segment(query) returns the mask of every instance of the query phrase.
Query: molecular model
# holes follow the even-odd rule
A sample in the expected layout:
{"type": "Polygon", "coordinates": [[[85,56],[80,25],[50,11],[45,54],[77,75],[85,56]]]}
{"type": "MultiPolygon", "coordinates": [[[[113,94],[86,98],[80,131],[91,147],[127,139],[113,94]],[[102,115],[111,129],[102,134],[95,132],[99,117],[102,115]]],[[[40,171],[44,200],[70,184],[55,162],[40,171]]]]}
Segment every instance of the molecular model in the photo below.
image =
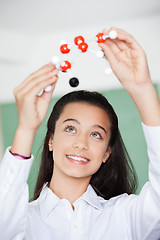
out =
{"type": "MultiPolygon", "coordinates": [[[[117,37],[117,32],[113,30],[111,31],[110,31],[108,35],[104,35],[103,33],[98,33],[94,39],[89,39],[85,41],[84,37],[82,36],[78,36],[74,38],[74,43],[71,45],[67,44],[65,41],[61,42],[60,51],[63,55],[64,56],[64,60],[60,62],[60,58],[58,56],[54,56],[51,61],[56,67],[58,70],[69,74],[70,78],[69,83],[71,87],[77,87],[79,84],[79,80],[75,77],[73,75],[71,71],[72,64],[75,60],[79,54],[84,53],[88,51],[94,54],[96,57],[101,58],[105,58],[105,60],[107,64],[107,66],[105,70],[105,73],[108,75],[112,73],[112,69],[111,69],[107,60],[104,56],[104,53],[101,48],[101,50],[95,51],[89,48],[88,43],[88,42],[93,41],[97,42],[98,43],[104,43],[107,38],[114,39],[118,38],[117,37]],[[70,52],[73,47],[75,47],[77,48],[77,52],[69,61],[67,58],[67,54],[70,53],[70,52]]],[[[49,87],[45,88],[45,91],[48,92],[51,90],[51,86],[47,86],[49,87]]],[[[42,95],[43,91],[43,89],[39,94],[39,96],[42,95]]]]}

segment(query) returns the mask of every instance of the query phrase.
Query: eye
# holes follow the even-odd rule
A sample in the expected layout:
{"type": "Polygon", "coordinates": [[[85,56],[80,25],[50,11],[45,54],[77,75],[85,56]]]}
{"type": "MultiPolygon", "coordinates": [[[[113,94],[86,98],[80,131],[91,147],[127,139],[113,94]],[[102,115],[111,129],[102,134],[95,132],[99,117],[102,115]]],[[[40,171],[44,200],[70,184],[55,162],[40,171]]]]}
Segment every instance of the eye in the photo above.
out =
{"type": "Polygon", "coordinates": [[[102,137],[98,132],[95,132],[91,133],[91,136],[94,138],[98,139],[102,139],[102,137]]]}
{"type": "Polygon", "coordinates": [[[75,133],[76,131],[74,127],[72,126],[67,126],[65,129],[66,133],[67,132],[75,133]]]}

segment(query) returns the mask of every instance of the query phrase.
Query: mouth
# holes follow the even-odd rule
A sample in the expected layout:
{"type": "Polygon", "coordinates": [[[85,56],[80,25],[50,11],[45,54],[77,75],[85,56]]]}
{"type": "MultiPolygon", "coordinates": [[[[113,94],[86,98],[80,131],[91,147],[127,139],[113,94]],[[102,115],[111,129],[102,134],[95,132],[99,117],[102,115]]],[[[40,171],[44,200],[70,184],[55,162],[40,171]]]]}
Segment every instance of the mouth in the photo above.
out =
{"type": "Polygon", "coordinates": [[[73,155],[66,155],[67,159],[72,162],[74,163],[81,164],[85,164],[89,162],[90,160],[87,158],[81,156],[73,155]]]}

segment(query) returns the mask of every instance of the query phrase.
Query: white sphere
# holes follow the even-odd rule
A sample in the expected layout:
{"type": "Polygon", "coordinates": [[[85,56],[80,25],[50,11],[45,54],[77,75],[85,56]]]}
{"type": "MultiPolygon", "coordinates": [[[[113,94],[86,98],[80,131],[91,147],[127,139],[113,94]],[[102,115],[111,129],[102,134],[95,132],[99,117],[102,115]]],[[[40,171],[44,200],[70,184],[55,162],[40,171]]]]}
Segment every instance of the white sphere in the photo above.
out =
{"type": "Polygon", "coordinates": [[[117,37],[117,32],[113,30],[109,32],[109,35],[110,39],[116,39],[117,37]]]}
{"type": "Polygon", "coordinates": [[[45,92],[50,92],[52,88],[52,86],[50,85],[45,88],[45,92]]]}
{"type": "Polygon", "coordinates": [[[44,90],[43,89],[36,95],[40,97],[43,93],[44,90]]]}
{"type": "Polygon", "coordinates": [[[55,66],[59,71],[60,69],[60,64],[56,64],[55,66]]]}
{"type": "Polygon", "coordinates": [[[63,40],[60,42],[60,46],[61,45],[67,44],[67,41],[63,40]]]}
{"type": "Polygon", "coordinates": [[[63,61],[61,65],[62,67],[65,66],[65,61],[63,61]]]}
{"type": "Polygon", "coordinates": [[[101,58],[105,57],[104,56],[104,52],[101,50],[100,50],[96,52],[96,57],[101,58]]]}
{"type": "Polygon", "coordinates": [[[82,40],[78,40],[78,45],[82,43],[82,40]]]}
{"type": "Polygon", "coordinates": [[[55,65],[59,63],[60,61],[60,60],[58,56],[54,56],[53,58],[52,56],[51,62],[55,65]]]}
{"type": "Polygon", "coordinates": [[[111,75],[112,73],[112,69],[110,68],[106,68],[105,71],[106,76],[107,75],[111,75]]]}

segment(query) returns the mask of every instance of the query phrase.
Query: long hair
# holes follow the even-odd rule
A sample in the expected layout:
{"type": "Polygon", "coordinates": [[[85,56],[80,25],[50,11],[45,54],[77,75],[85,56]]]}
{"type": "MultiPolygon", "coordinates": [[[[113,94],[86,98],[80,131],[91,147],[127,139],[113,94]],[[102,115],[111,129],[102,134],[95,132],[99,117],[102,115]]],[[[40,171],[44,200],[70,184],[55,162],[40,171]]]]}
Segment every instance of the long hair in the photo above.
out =
{"type": "Polygon", "coordinates": [[[108,115],[110,120],[111,126],[111,134],[109,142],[108,147],[110,146],[112,150],[109,158],[106,162],[101,165],[97,172],[93,174],[91,178],[90,183],[98,195],[106,199],[125,193],[130,194],[135,192],[137,185],[137,180],[135,171],[132,163],[127,152],[121,137],[118,127],[118,119],[113,108],[104,96],[97,92],[92,92],[81,90],[69,93],[60,98],[54,106],[48,121],[47,126],[47,131],[46,136],[44,142],[42,154],[41,163],[34,194],[34,200],[36,200],[39,196],[44,184],[51,181],[54,165],[52,153],[49,149],[48,145],[50,137],[54,134],[55,128],[56,123],[62,113],[65,106],[70,103],[77,102],[83,102],[88,103],[92,105],[98,106],[104,110],[108,115]]]}

